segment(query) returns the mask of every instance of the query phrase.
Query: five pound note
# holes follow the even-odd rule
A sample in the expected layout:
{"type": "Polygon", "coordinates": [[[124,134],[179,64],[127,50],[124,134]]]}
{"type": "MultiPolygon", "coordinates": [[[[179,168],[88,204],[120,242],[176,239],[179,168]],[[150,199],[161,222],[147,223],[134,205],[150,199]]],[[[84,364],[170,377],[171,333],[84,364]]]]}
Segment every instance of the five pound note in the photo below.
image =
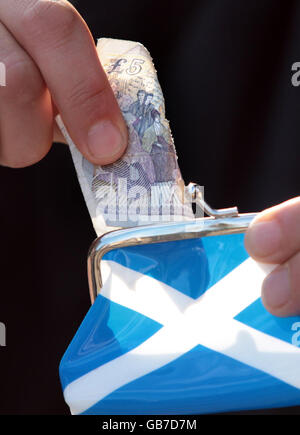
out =
{"type": "Polygon", "coordinates": [[[69,144],[79,180],[97,236],[114,229],[163,222],[177,221],[193,217],[192,206],[185,201],[184,184],[178,165],[176,153],[168,121],[165,117],[165,106],[162,92],[150,54],[140,43],[128,41],[102,38],[98,42],[97,48],[102,65],[107,75],[128,127],[129,141],[127,151],[116,163],[103,166],[96,166],[88,162],[78,150],[68,134],[60,116],[57,117],[57,122],[69,144]]]}

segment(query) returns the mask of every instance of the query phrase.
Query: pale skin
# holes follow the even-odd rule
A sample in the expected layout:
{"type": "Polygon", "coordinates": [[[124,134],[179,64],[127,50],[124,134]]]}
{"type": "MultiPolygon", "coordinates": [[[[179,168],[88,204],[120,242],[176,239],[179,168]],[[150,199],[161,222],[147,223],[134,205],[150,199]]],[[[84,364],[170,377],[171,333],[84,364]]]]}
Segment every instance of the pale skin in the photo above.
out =
{"type": "MultiPolygon", "coordinates": [[[[16,168],[25,167],[40,161],[48,152],[54,140],[63,142],[63,138],[57,128],[54,119],[57,113],[61,114],[71,137],[83,155],[94,164],[102,165],[112,163],[122,156],[126,149],[128,140],[127,128],[109,83],[100,63],[95,47],[94,41],[86,24],[74,7],[67,0],[0,0],[0,61],[6,65],[7,87],[0,87],[0,165],[16,168]]],[[[300,196],[261,213],[252,224],[246,234],[245,244],[249,254],[259,261],[278,265],[274,271],[265,279],[262,290],[262,300],[268,310],[278,316],[300,315],[300,196]]]]}
{"type": "Polygon", "coordinates": [[[246,234],[245,241],[245,246],[251,256],[255,259],[264,263],[275,264],[278,266],[274,270],[264,281],[262,288],[262,300],[266,308],[273,314],[280,317],[292,316],[300,314],[300,196],[261,212],[250,226],[246,234]]]}
{"type": "Polygon", "coordinates": [[[99,60],[93,39],[87,25],[72,5],[64,0],[0,0],[0,60],[6,66],[7,86],[0,88],[1,95],[0,102],[0,164],[12,167],[24,167],[40,161],[48,152],[54,140],[62,140],[54,121],[54,115],[60,113],[73,140],[86,158],[95,164],[108,164],[118,159],[124,153],[127,143],[127,129],[114,95],[99,60]]]}

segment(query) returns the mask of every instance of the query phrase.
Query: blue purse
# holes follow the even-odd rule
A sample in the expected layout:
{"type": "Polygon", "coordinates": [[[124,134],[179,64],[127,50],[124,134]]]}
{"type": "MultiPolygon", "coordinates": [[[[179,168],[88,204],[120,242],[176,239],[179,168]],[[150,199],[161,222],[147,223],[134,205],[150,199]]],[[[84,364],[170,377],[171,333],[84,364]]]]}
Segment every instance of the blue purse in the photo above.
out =
{"type": "Polygon", "coordinates": [[[212,210],[203,202],[204,209],[212,217],[112,231],[99,238],[92,244],[88,260],[88,272],[92,305],[61,361],[60,374],[64,396],[72,414],[119,415],[145,415],[198,414],[280,407],[300,405],[300,317],[277,318],[267,312],[261,302],[260,291],[262,281],[270,268],[258,264],[249,257],[244,247],[244,233],[253,218],[253,214],[238,215],[235,209],[212,210]]]}

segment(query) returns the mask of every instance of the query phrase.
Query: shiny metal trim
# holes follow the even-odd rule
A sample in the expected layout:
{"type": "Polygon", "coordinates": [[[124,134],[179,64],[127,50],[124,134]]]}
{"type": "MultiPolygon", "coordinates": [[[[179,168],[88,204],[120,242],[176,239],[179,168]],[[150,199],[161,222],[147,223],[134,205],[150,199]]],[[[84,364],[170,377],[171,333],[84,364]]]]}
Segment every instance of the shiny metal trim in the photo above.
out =
{"type": "Polygon", "coordinates": [[[185,187],[185,192],[191,203],[195,202],[202,210],[205,213],[209,216],[217,218],[226,217],[238,217],[238,208],[236,207],[229,208],[223,209],[214,209],[207,204],[204,200],[202,190],[200,186],[194,183],[189,183],[189,185],[185,187]]]}
{"type": "MultiPolygon", "coordinates": [[[[233,217],[224,217],[221,212],[221,217],[213,218],[212,217],[195,219],[184,221],[143,226],[112,231],[96,239],[91,246],[88,255],[88,277],[90,294],[92,305],[102,288],[101,261],[104,255],[112,250],[125,247],[189,239],[218,235],[240,233],[245,232],[251,221],[256,217],[257,213],[234,215],[233,217]]],[[[224,214],[228,216],[228,212],[224,214]]]]}

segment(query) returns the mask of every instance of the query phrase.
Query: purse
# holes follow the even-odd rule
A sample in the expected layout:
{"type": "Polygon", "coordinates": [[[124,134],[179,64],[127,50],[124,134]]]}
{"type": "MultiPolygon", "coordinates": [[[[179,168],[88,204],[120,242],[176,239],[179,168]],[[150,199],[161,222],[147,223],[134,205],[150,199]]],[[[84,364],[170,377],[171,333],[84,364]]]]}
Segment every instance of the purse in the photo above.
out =
{"type": "Polygon", "coordinates": [[[196,185],[190,185],[188,189],[209,217],[123,229],[110,232],[95,240],[91,247],[88,258],[88,275],[92,305],[60,362],[60,376],[65,399],[72,414],[119,415],[148,415],[199,414],[291,406],[300,405],[300,317],[278,318],[268,313],[262,304],[260,294],[262,281],[273,266],[258,264],[249,257],[244,247],[244,233],[256,214],[238,214],[237,209],[213,210],[205,203],[196,185]]]}

